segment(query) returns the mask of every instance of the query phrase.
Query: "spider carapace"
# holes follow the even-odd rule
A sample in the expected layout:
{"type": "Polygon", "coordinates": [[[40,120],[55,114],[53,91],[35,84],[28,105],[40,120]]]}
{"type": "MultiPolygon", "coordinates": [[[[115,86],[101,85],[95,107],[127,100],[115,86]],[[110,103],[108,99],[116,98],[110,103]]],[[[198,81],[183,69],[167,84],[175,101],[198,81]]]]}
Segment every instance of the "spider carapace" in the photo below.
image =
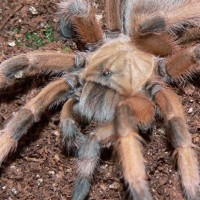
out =
{"type": "Polygon", "coordinates": [[[177,164],[185,197],[189,199],[199,199],[199,177],[198,162],[194,151],[190,133],[188,131],[182,107],[177,96],[170,88],[169,83],[183,80],[199,70],[200,64],[200,2],[196,0],[143,0],[139,1],[123,0],[106,0],[106,19],[107,29],[103,31],[101,23],[97,18],[95,10],[87,0],[70,0],[59,3],[59,15],[61,19],[61,33],[66,38],[77,37],[85,46],[85,52],[65,53],[50,51],[45,52],[41,51],[19,55],[2,62],[0,66],[0,89],[13,85],[19,78],[24,78],[31,73],[36,74],[51,71],[56,77],[57,72],[63,72],[62,76],[45,87],[40,93],[17,112],[1,131],[0,138],[0,164],[17,145],[18,141],[34,123],[39,121],[43,112],[53,103],[65,102],[62,109],[60,120],[60,125],[63,138],[63,144],[68,152],[75,152],[78,157],[78,177],[72,195],[72,200],[79,200],[84,199],[88,196],[94,171],[99,163],[101,148],[113,146],[117,154],[125,181],[128,185],[130,198],[137,200],[151,200],[152,196],[146,178],[145,168],[141,145],[144,140],[140,133],[149,129],[153,126],[158,116],[163,119],[163,123],[177,159],[177,164]],[[86,131],[82,134],[83,126],[86,131]]]}

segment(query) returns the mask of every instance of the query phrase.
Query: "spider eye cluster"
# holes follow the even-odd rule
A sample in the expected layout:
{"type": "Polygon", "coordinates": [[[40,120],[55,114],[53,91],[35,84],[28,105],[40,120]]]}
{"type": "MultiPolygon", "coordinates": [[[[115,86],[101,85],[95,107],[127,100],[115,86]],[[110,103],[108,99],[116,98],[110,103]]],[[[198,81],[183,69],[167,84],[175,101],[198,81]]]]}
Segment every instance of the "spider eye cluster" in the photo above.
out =
{"type": "Polygon", "coordinates": [[[106,77],[111,77],[112,75],[112,71],[108,70],[110,69],[106,69],[102,71],[102,75],[106,77]]]}

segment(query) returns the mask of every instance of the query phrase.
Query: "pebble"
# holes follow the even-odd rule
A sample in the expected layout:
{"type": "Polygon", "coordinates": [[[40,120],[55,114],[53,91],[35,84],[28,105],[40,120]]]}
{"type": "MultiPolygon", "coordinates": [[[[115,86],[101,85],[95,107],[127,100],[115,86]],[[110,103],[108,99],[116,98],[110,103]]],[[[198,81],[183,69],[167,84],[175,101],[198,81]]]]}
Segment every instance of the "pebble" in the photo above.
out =
{"type": "Polygon", "coordinates": [[[55,18],[52,20],[56,23],[60,22],[59,21],[59,18],[55,18]]]}
{"type": "Polygon", "coordinates": [[[101,184],[100,186],[101,190],[106,191],[107,188],[105,184],[101,184]]]}
{"type": "Polygon", "coordinates": [[[38,12],[35,7],[31,6],[29,9],[29,11],[32,13],[30,14],[37,15],[38,13],[38,12]]]}
{"type": "Polygon", "coordinates": [[[121,185],[117,182],[115,182],[110,185],[109,186],[110,189],[118,189],[120,186],[121,185]]]}
{"type": "Polygon", "coordinates": [[[55,175],[55,173],[56,172],[52,171],[47,172],[51,175],[55,175]]]}
{"type": "Polygon", "coordinates": [[[38,179],[37,182],[38,186],[40,186],[43,181],[43,179],[38,179]]]}
{"type": "Polygon", "coordinates": [[[6,186],[2,186],[2,190],[5,190],[7,187],[6,186]]]}
{"type": "Polygon", "coordinates": [[[60,158],[58,154],[56,154],[55,153],[54,158],[56,161],[60,161],[60,158]]]}
{"type": "Polygon", "coordinates": [[[60,132],[59,131],[55,131],[52,133],[56,136],[60,136],[60,132]]]}
{"type": "Polygon", "coordinates": [[[8,42],[8,45],[11,47],[15,47],[16,45],[15,41],[10,41],[12,42],[8,42]]]}
{"type": "Polygon", "coordinates": [[[192,106],[190,109],[189,107],[188,114],[194,113],[193,112],[194,108],[193,110],[192,106]]]}
{"type": "Polygon", "coordinates": [[[15,195],[19,194],[18,193],[18,190],[17,192],[16,188],[13,187],[11,190],[11,192],[15,195]]]}

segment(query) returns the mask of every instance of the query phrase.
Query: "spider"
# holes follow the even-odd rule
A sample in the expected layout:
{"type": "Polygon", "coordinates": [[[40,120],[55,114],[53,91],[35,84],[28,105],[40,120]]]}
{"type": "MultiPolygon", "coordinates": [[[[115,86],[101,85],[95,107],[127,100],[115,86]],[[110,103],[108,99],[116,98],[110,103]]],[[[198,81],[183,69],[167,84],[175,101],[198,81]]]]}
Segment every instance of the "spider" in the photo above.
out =
{"type": "Polygon", "coordinates": [[[200,64],[200,0],[142,0],[138,1],[124,0],[106,0],[106,17],[107,31],[103,30],[100,22],[97,18],[96,12],[88,0],[70,0],[59,3],[59,14],[61,18],[61,32],[64,37],[69,38],[76,36],[85,46],[85,52],[63,53],[52,51],[42,52],[44,51],[33,52],[13,57],[1,63],[0,68],[0,86],[1,90],[8,86],[15,84],[19,78],[24,78],[31,73],[36,74],[52,71],[54,73],[63,72],[63,75],[42,89],[40,93],[17,112],[1,131],[0,138],[0,164],[16,148],[19,140],[26,133],[33,124],[39,121],[44,111],[53,103],[64,102],[61,113],[60,124],[64,145],[68,152],[76,152],[78,159],[78,178],[75,184],[72,196],[73,200],[85,199],[89,192],[93,174],[98,164],[102,148],[113,146],[118,156],[119,163],[123,173],[124,179],[128,186],[131,199],[140,200],[151,200],[152,196],[146,178],[144,161],[142,153],[142,144],[144,140],[140,133],[144,132],[151,128],[158,116],[163,119],[163,123],[174,150],[183,189],[187,199],[199,199],[199,185],[200,181],[198,169],[198,162],[194,152],[190,134],[187,127],[182,106],[177,96],[169,87],[169,82],[174,82],[186,79],[199,70],[200,64]]]}

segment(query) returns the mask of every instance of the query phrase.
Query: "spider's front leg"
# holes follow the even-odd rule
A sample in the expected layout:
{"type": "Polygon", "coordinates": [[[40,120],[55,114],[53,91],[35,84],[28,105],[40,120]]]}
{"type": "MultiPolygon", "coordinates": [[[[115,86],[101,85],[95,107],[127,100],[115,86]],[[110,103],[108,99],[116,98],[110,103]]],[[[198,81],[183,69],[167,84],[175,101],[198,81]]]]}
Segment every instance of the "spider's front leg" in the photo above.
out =
{"type": "Polygon", "coordinates": [[[101,45],[104,39],[104,35],[103,31],[101,27],[101,24],[97,18],[95,8],[93,8],[88,0],[71,0],[67,1],[61,1],[58,6],[59,6],[59,14],[62,21],[61,28],[62,33],[68,37],[72,36],[71,29],[75,30],[81,41],[85,44],[87,49],[91,51],[95,49],[100,45],[101,45]]]}
{"type": "Polygon", "coordinates": [[[7,86],[14,84],[18,79],[25,78],[30,74],[34,75],[47,72],[58,73],[64,71],[66,71],[73,68],[79,68],[84,66],[85,62],[85,54],[83,53],[62,53],[55,51],[45,51],[47,52],[39,51],[34,51],[36,52],[31,52],[24,54],[19,55],[11,58],[2,62],[0,65],[0,91],[6,87],[7,86]]]}
{"type": "Polygon", "coordinates": [[[175,150],[174,153],[176,155],[179,172],[182,180],[182,185],[184,189],[186,195],[188,199],[195,200],[199,199],[199,188],[200,180],[198,166],[198,162],[194,151],[192,148],[192,141],[191,136],[187,128],[182,107],[176,95],[170,90],[163,87],[156,83],[149,86],[149,91],[150,95],[155,102],[159,109],[160,114],[164,119],[169,138],[175,150]]]}
{"type": "Polygon", "coordinates": [[[19,140],[25,134],[26,134],[29,129],[32,125],[40,120],[41,116],[44,112],[51,104],[63,101],[64,100],[69,96],[71,90],[79,84],[77,78],[73,76],[70,78],[61,78],[51,83],[43,89],[42,89],[40,93],[15,114],[13,118],[5,125],[4,129],[0,131],[0,164],[2,163],[9,153],[10,152],[16,148],[19,140]]]}
{"type": "Polygon", "coordinates": [[[63,106],[60,119],[60,123],[61,131],[63,139],[62,140],[64,146],[68,153],[68,154],[77,150],[80,146],[85,140],[86,139],[84,135],[81,133],[81,129],[74,113],[74,106],[76,105],[77,101],[74,99],[69,99],[63,106]]]}
{"type": "Polygon", "coordinates": [[[130,193],[131,199],[144,200],[151,200],[152,196],[149,190],[148,184],[146,180],[146,177],[144,161],[142,153],[142,147],[141,145],[142,139],[139,134],[139,130],[149,129],[154,117],[154,107],[150,100],[149,100],[141,94],[140,94],[125,100],[118,105],[116,113],[115,122],[115,129],[117,137],[117,141],[115,147],[118,153],[122,168],[124,176],[125,181],[128,185],[130,193]]]}
{"type": "Polygon", "coordinates": [[[73,191],[72,200],[84,200],[87,196],[90,190],[93,174],[98,164],[100,155],[101,147],[108,144],[113,140],[114,134],[114,130],[113,123],[112,123],[104,125],[100,125],[90,132],[86,139],[82,144],[78,150],[78,178],[76,181],[75,186],[73,191]]]}

